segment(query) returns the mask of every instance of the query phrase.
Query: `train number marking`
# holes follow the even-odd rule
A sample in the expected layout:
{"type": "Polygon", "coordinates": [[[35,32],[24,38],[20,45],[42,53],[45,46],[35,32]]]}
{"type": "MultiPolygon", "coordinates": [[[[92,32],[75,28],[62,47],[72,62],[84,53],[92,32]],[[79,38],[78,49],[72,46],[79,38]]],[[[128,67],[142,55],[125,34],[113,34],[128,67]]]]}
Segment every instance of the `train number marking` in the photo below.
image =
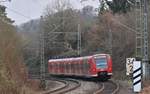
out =
{"type": "Polygon", "coordinates": [[[135,58],[126,58],[126,75],[131,75],[129,74],[133,73],[133,63],[135,60],[135,58]]]}

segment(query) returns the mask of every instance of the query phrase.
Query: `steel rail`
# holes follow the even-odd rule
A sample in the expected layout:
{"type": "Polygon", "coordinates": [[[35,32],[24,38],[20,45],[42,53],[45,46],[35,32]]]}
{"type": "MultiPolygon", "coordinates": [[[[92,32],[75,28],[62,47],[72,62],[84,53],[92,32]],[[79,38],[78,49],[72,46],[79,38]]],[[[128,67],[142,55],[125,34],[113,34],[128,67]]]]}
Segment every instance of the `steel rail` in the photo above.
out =
{"type": "Polygon", "coordinates": [[[113,82],[116,86],[116,89],[111,93],[113,94],[117,94],[120,88],[120,86],[118,82],[116,82],[112,81],[112,84],[113,82]]]}
{"type": "MultiPolygon", "coordinates": [[[[81,86],[81,84],[78,80],[70,79],[65,79],[59,80],[58,78],[58,81],[64,83],[65,85],[59,88],[53,90],[47,91],[44,93],[41,94],[65,94],[66,93],[74,90],[81,86]],[[76,83],[76,85],[70,88],[69,86],[73,83],[71,82],[76,83]],[[69,81],[70,81],[70,82],[69,83],[69,81]]],[[[54,78],[53,80],[55,80],[54,78]]],[[[56,78],[56,80],[57,80],[57,79],[56,78]]]]}
{"type": "Polygon", "coordinates": [[[63,86],[58,88],[57,88],[53,90],[47,91],[44,93],[42,94],[51,94],[64,89],[68,87],[69,85],[69,83],[67,81],[63,80],[59,80],[57,79],[56,81],[60,82],[66,85],[63,86]]]}
{"type": "Polygon", "coordinates": [[[104,83],[102,83],[102,87],[92,94],[97,94],[101,93],[104,89],[105,88],[104,83]]]}
{"type": "MultiPolygon", "coordinates": [[[[66,93],[74,90],[81,86],[81,84],[78,80],[70,79],[66,79],[64,80],[69,81],[75,83],[76,83],[76,85],[70,88],[67,88],[62,91],[61,91],[58,93],[55,94],[65,94],[66,93]]],[[[72,83],[71,82],[71,84],[72,84],[72,83]]]]}
{"type": "MultiPolygon", "coordinates": [[[[107,84],[109,83],[110,84],[116,87],[114,89],[112,86],[112,90],[114,90],[109,94],[117,94],[120,88],[119,83],[114,81],[110,80],[107,84]]],[[[102,83],[102,88],[99,90],[98,90],[92,94],[106,94],[101,92],[105,92],[105,89],[107,92],[107,89],[110,89],[106,87],[106,84],[107,83],[102,83]]]]}

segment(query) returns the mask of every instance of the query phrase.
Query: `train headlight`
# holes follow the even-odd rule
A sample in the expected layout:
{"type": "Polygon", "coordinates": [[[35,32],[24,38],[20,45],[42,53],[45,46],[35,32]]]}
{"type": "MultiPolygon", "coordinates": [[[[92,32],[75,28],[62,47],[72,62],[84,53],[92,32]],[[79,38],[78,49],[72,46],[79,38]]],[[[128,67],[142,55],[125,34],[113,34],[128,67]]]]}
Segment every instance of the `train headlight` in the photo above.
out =
{"type": "Polygon", "coordinates": [[[109,66],[108,71],[112,71],[112,68],[110,67],[109,66]]]}
{"type": "Polygon", "coordinates": [[[96,69],[94,68],[91,70],[94,72],[96,72],[96,69]]]}

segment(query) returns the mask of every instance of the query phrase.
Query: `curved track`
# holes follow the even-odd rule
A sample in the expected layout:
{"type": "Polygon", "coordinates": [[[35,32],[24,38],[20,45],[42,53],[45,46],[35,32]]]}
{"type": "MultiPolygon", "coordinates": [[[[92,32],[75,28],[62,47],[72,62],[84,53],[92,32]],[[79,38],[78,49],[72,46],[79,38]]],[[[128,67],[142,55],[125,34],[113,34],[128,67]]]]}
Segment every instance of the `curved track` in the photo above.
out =
{"type": "MultiPolygon", "coordinates": [[[[64,94],[68,92],[72,91],[81,86],[81,84],[79,80],[64,78],[65,79],[56,78],[52,79],[50,80],[52,80],[60,82],[63,84],[65,84],[60,87],[53,89],[55,90],[46,91],[46,93],[41,93],[44,94],[64,94]]],[[[117,93],[119,90],[119,85],[118,83],[111,80],[110,80],[106,82],[98,82],[99,86],[99,89],[92,94],[117,94],[117,93]]],[[[36,76],[32,76],[32,78],[36,78],[36,79],[40,77],[36,76]]],[[[49,79],[49,77],[46,78],[49,79]]]]}
{"type": "Polygon", "coordinates": [[[102,84],[102,87],[100,89],[93,93],[94,94],[117,94],[117,93],[119,90],[119,84],[118,83],[111,80],[110,80],[107,82],[100,83],[102,84]]]}
{"type": "Polygon", "coordinates": [[[65,79],[61,80],[56,80],[63,83],[64,85],[63,86],[53,90],[49,91],[48,91],[45,93],[42,94],[64,94],[71,91],[76,89],[77,88],[81,86],[81,84],[78,80],[70,79],[65,79]]]}
{"type": "Polygon", "coordinates": [[[67,87],[68,87],[69,83],[63,80],[56,80],[56,79],[54,80],[60,82],[64,85],[53,90],[47,91],[44,93],[42,94],[51,94],[64,89],[67,87]]]}

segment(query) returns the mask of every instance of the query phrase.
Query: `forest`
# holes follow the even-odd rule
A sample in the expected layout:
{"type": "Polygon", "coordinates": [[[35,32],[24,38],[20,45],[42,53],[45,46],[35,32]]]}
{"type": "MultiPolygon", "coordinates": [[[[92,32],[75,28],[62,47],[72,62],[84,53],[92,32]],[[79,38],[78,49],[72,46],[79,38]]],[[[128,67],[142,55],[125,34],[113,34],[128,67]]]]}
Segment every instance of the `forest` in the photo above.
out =
{"type": "Polygon", "coordinates": [[[123,2],[118,3],[114,2],[107,2],[104,0],[101,4],[98,11],[94,7],[89,5],[85,6],[81,9],[74,9],[71,4],[61,0],[54,2],[53,6],[49,6],[45,9],[45,13],[41,19],[32,20],[32,21],[25,23],[18,27],[18,31],[23,35],[24,51],[24,56],[26,64],[31,72],[35,71],[38,75],[40,66],[40,51],[41,39],[40,34],[44,31],[44,50],[45,62],[52,58],[60,57],[86,56],[94,54],[103,53],[111,54],[113,61],[114,72],[120,71],[122,75],[117,77],[123,77],[120,79],[124,79],[125,69],[125,62],[127,57],[135,57],[135,39],[136,35],[135,18],[136,18],[135,13],[135,9],[130,3],[126,2],[127,6],[120,7],[125,3],[123,2]],[[81,38],[79,41],[79,30],[81,38]],[[81,42],[80,49],[79,48],[79,42],[81,42]],[[58,4],[61,2],[62,6],[58,4]],[[111,7],[114,5],[116,7],[111,7]],[[110,6],[110,8],[107,7],[110,6]]]}
{"type": "MultiPolygon", "coordinates": [[[[44,45],[44,52],[45,66],[47,66],[47,61],[52,58],[62,57],[86,56],[100,53],[104,53],[112,55],[113,60],[113,69],[115,76],[115,78],[123,80],[126,79],[125,72],[126,57],[135,57],[135,40],[136,36],[135,19],[136,18],[134,6],[132,5],[136,2],[128,2],[132,0],[115,0],[111,1],[107,0],[100,0],[100,4],[98,10],[94,7],[89,5],[85,6],[81,9],[76,9],[72,7],[72,4],[67,2],[67,0],[58,0],[52,4],[54,6],[47,5],[43,14],[40,19],[34,19],[18,26],[13,25],[14,21],[7,17],[6,7],[0,4],[0,92],[3,92],[5,94],[34,94],[32,90],[29,89],[38,90],[37,84],[40,82],[27,80],[28,76],[28,73],[33,74],[40,74],[40,56],[41,54],[40,49],[41,45],[44,45]],[[44,44],[42,44],[41,39],[41,33],[44,37],[44,44]]],[[[149,27],[150,20],[148,20],[148,29],[149,27]]],[[[150,12],[147,17],[150,17],[150,12]]]]}

